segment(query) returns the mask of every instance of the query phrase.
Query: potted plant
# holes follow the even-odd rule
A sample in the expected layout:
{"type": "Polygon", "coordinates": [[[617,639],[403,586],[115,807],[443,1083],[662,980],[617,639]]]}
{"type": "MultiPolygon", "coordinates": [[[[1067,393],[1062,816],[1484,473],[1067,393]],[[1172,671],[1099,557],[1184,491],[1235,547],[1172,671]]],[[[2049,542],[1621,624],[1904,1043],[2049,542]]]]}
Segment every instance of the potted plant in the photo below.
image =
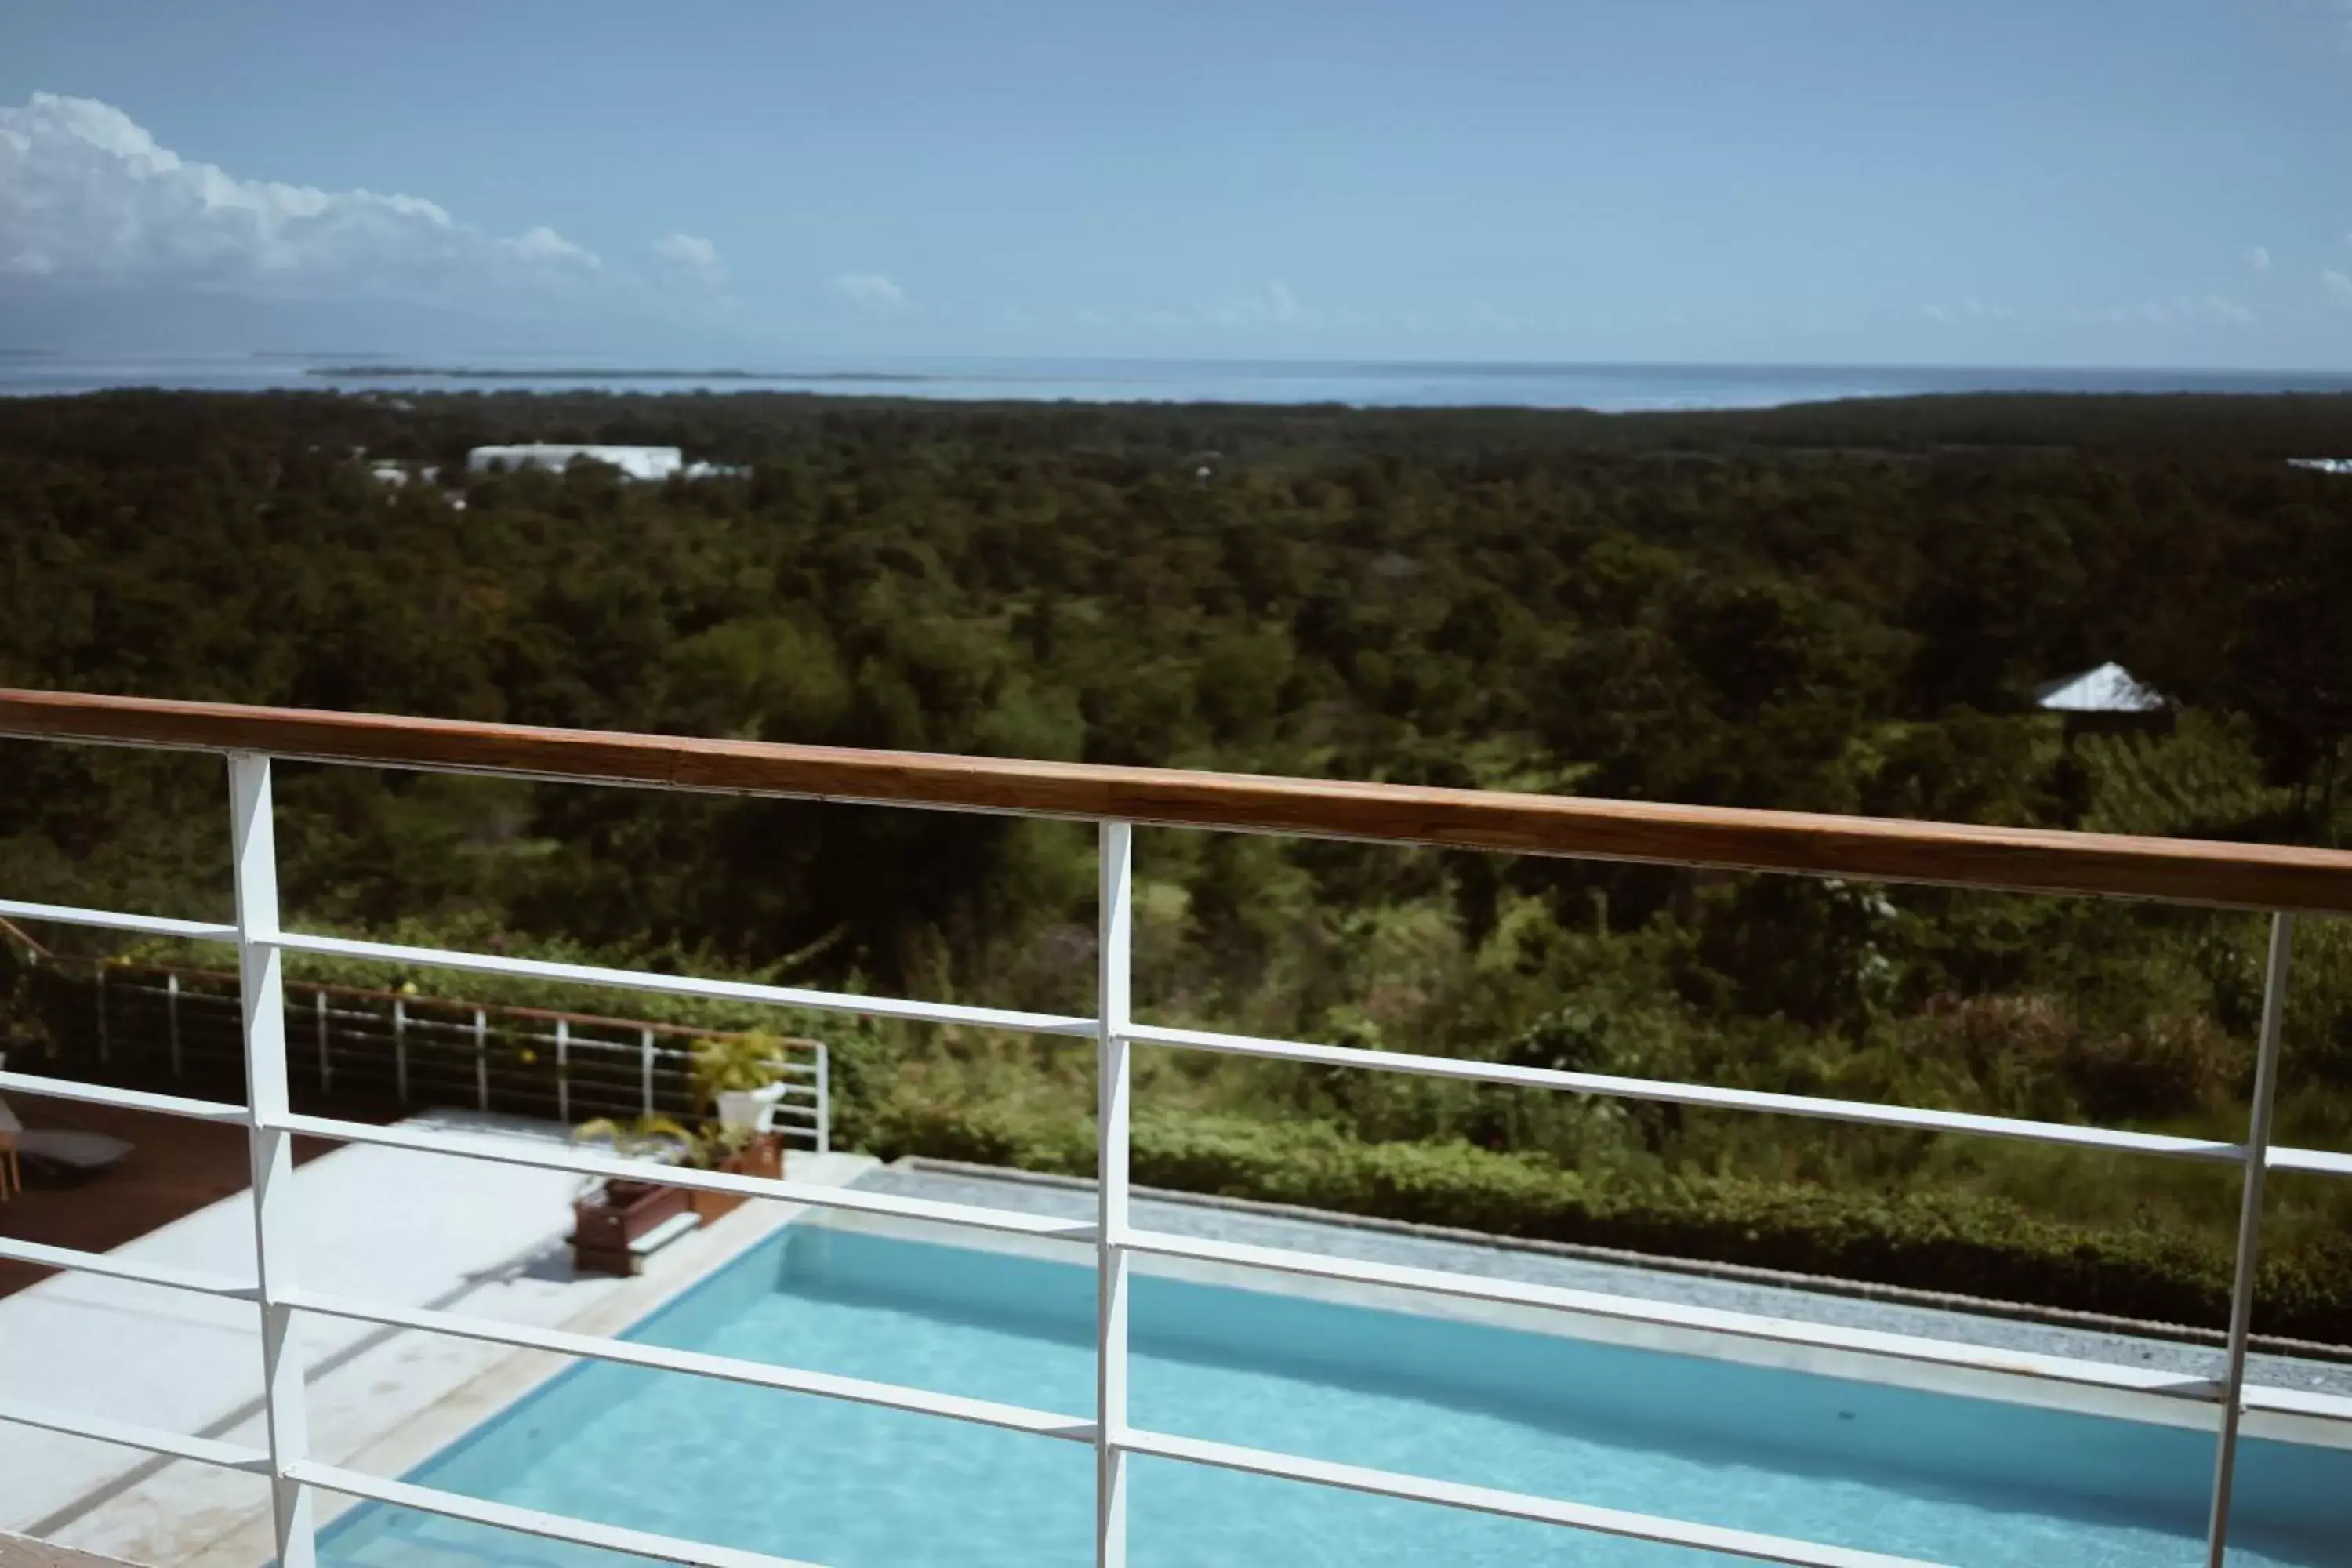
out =
{"type": "MultiPolygon", "coordinates": [[[[574,1229],[571,1241],[578,1268],[626,1274],[635,1272],[635,1243],[671,1219],[689,1211],[689,1195],[685,1190],[656,1182],[614,1176],[594,1183],[573,1200],[574,1229]]],[[[583,1124],[574,1133],[574,1141],[601,1144],[622,1156],[677,1163],[692,1154],[694,1135],[665,1118],[643,1118],[627,1124],[604,1118],[583,1124]]]]}
{"type": "Polygon", "coordinates": [[[745,1137],[765,1131],[768,1113],[782,1096],[784,1086],[778,1073],[784,1047],[780,1037],[757,1030],[738,1035],[704,1037],[694,1049],[693,1085],[698,1101],[714,1107],[721,1130],[745,1137]]]}

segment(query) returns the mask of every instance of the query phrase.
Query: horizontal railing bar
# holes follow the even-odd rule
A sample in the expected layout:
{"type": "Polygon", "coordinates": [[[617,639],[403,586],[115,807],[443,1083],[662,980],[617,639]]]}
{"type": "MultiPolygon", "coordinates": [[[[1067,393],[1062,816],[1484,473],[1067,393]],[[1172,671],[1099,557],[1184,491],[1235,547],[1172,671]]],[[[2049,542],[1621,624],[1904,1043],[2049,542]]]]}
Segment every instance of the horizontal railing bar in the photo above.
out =
{"type": "Polygon", "coordinates": [[[2213,1380],[2151,1369],[2111,1364],[1874,1331],[1860,1330],[1478,1276],[1140,1230],[1125,1233],[1119,1244],[1136,1253],[1482,1301],[1543,1309],[1581,1317],[1710,1333],[1774,1343],[1857,1353],[1974,1371],[1998,1373],[2210,1404],[2220,1397],[2213,1380]]]}
{"type": "Polygon", "coordinates": [[[352,1299],[297,1289],[278,1299],[296,1308],[345,1319],[692,1375],[935,1416],[1091,1445],[1096,1431],[1090,1421],[1034,1409],[898,1385],[628,1341],[500,1322],[446,1311],[378,1305],[352,1299]]]}
{"type": "MultiPolygon", "coordinates": [[[[572,1035],[566,1043],[574,1052],[604,1053],[627,1059],[611,1065],[634,1068],[645,1054],[642,1046],[632,1042],[585,1039],[572,1035]]],[[[657,1070],[675,1074],[686,1069],[671,1063],[691,1063],[694,1053],[657,1046],[651,1053],[656,1062],[665,1064],[657,1070]]],[[[509,1036],[505,1037],[527,1039],[537,1045],[552,1046],[556,1038],[552,1034],[522,1037],[509,1036]]]]}
{"type": "Polygon", "coordinates": [[[63,1411],[0,1396],[0,1421],[206,1463],[232,1469],[265,1475],[270,1470],[268,1456],[260,1450],[219,1440],[102,1417],[63,1411]]]}
{"type": "Polygon", "coordinates": [[[239,1300],[256,1300],[256,1285],[228,1277],[154,1263],[130,1260],[114,1254],[95,1252],[0,1237],[0,1258],[37,1266],[86,1273],[239,1300]]]}
{"type": "MultiPolygon", "coordinates": [[[[413,1042],[428,1036],[445,1037],[452,1040],[463,1039],[469,1043],[473,1033],[470,1022],[438,1018],[421,1014],[413,1007],[403,1020],[397,1037],[392,1028],[390,1018],[382,1016],[371,1021],[380,1026],[368,1030],[369,1034],[387,1038],[404,1037],[413,1042]]],[[[289,1020],[302,1016],[299,1005],[290,1005],[287,1010],[289,1020]]]]}
{"type": "MultiPolygon", "coordinates": [[[[632,1051],[625,1058],[618,1056],[609,1058],[574,1051],[569,1061],[569,1070],[575,1079],[606,1079],[636,1086],[642,1080],[642,1065],[632,1051]]],[[[457,1055],[461,1047],[442,1042],[410,1042],[412,1052],[421,1060],[430,1054],[457,1055]]],[[[672,1065],[663,1064],[656,1067],[656,1077],[674,1082],[687,1075],[672,1065]]],[[[543,1047],[540,1063],[551,1065],[554,1057],[552,1045],[543,1047]]],[[[469,1071],[472,1054],[470,1042],[462,1042],[462,1051],[469,1071]]]]}
{"type": "MultiPolygon", "coordinates": [[[[425,996],[296,978],[288,982],[290,991],[314,996],[320,994],[385,1003],[405,1002],[413,1007],[437,1007],[459,1011],[480,1010],[494,1021],[520,1019],[543,1023],[563,1022],[586,1029],[610,1029],[627,1033],[631,1049],[643,1033],[699,1040],[740,1038],[743,1032],[486,1002],[425,996]]],[[[185,979],[209,982],[226,988],[215,998],[234,1000],[238,976],[231,972],[200,970],[143,962],[121,966],[136,973],[177,974],[185,979]]],[[[772,1042],[777,1049],[814,1055],[823,1042],[788,1036],[772,1042]]],[[[331,1010],[330,1016],[386,1019],[386,1012],[331,1010]]],[[[300,1000],[289,996],[289,1013],[308,1013],[300,1000]]],[[[551,1035],[521,1037],[551,1039],[551,1035]]]]}
{"type": "Polygon", "coordinates": [[[2352,1153],[2273,1145],[2268,1151],[2265,1163],[2269,1169],[2337,1175],[2352,1175],[2352,1153]]]}
{"type": "Polygon", "coordinates": [[[236,941],[236,928],[232,925],[0,899],[0,916],[121,931],[142,934],[229,942],[236,941]]]}
{"type": "Polygon", "coordinates": [[[1938,1568],[1919,1560],[1533,1496],[1465,1483],[1450,1482],[1140,1429],[1129,1429],[1114,1438],[1116,1446],[1129,1453],[1560,1526],[1597,1534],[1687,1547],[1743,1559],[1809,1568],[1938,1568]]]}
{"type": "Polygon", "coordinates": [[[1083,1018],[707,979],[286,932],[271,940],[282,951],[408,963],[461,971],[656,994],[761,1004],[828,1012],[1039,1034],[1091,1037],[1095,1025],[1083,1018]]]}
{"type": "Polygon", "coordinates": [[[247,1125],[250,1117],[247,1107],[224,1102],[198,1100],[8,1070],[0,1070],[0,1089],[35,1095],[213,1121],[247,1125]]]}
{"type": "Polygon", "coordinates": [[[1354,1067],[1498,1085],[1635,1099],[1703,1108],[1759,1111],[1908,1130],[1967,1134],[2228,1163],[2243,1163],[2243,1146],[2222,1142],[2000,1117],[1604,1075],[1417,1054],[1288,1041],[1139,1025],[1128,1030],[1129,1037],[1141,1043],[1327,1066],[1354,1067]]]}
{"type": "Polygon", "coordinates": [[[816,1568],[808,1563],[596,1522],[373,1476],[312,1460],[299,1460],[286,1468],[289,1478],[303,1484],[353,1497],[535,1536],[695,1568],[816,1568]]]}
{"type": "Polygon", "coordinates": [[[382,1126],[304,1115],[272,1118],[271,1127],[295,1133],[602,1177],[635,1181],[1023,1235],[1090,1241],[1095,1230],[1090,1223],[1045,1215],[783,1180],[707,1171],[597,1154],[574,1148],[541,1145],[520,1139],[489,1140],[434,1132],[401,1126],[382,1126]]]}
{"type": "Polygon", "coordinates": [[[2277,910],[2352,914],[2352,853],[2297,847],[2132,837],[1379,784],[791,745],[19,689],[0,689],[0,735],[213,752],[250,752],[309,761],[551,780],[1259,832],[1488,851],[2127,898],[2277,910]]]}
{"type": "MultiPolygon", "coordinates": [[[[364,1029],[339,1029],[334,1032],[338,1038],[362,1037],[373,1041],[405,1037],[413,1047],[428,1037],[435,1043],[471,1049],[476,1032],[468,1020],[423,1017],[412,1009],[404,1022],[404,1036],[395,1036],[388,1019],[381,1015],[368,1021],[374,1026],[364,1029]]],[[[645,1052],[639,1043],[585,1039],[573,1036],[567,1040],[571,1048],[581,1053],[583,1061],[595,1052],[625,1058],[625,1065],[634,1071],[645,1052]]],[[[515,1044],[551,1047],[557,1037],[551,1034],[524,1034],[504,1029],[494,1021],[486,1028],[486,1043],[495,1047],[515,1044]]],[[[691,1053],[656,1046],[652,1054],[664,1073],[682,1073],[693,1058],[691,1053]]],[[[288,1008],[289,1020],[313,1020],[316,1015],[297,1005],[288,1008]]],[[[235,998],[215,998],[212,1000],[234,1002],[235,998]]]]}

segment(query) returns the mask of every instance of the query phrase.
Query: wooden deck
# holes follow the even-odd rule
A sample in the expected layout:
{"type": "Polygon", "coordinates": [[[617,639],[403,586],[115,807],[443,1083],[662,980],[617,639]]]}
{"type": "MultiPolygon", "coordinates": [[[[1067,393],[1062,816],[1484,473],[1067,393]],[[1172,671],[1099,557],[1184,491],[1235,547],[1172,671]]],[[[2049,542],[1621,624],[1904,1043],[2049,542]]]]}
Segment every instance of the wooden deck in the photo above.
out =
{"type": "MultiPolygon", "coordinates": [[[[92,1251],[105,1252],[247,1188],[250,1173],[247,1133],[241,1128],[146,1112],[11,1093],[8,1104],[28,1128],[72,1126],[130,1141],[134,1149],[120,1166],[68,1186],[30,1185],[0,1205],[0,1237],[92,1251]]],[[[55,1271],[0,1258],[0,1298],[23,1289],[55,1271]]],[[[297,1159],[307,1159],[337,1145],[321,1140],[302,1139],[297,1142],[297,1159]]],[[[0,1568],[15,1568],[15,1561],[0,1548],[0,1568]]]]}

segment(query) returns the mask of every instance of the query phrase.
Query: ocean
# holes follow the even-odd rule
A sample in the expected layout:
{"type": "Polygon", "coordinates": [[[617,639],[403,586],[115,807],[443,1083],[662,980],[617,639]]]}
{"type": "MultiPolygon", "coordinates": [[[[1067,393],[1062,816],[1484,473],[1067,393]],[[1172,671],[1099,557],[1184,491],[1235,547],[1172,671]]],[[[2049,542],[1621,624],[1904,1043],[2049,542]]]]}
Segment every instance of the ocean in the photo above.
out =
{"type": "Polygon", "coordinates": [[[930,358],[669,368],[576,359],[406,360],[385,354],[232,354],[93,358],[22,352],[0,352],[0,395],[51,395],[137,386],[232,393],[278,389],[379,393],[467,391],[772,392],[965,400],[1297,404],[1372,406],[1507,406],[1626,411],[1758,407],[1834,399],[1978,392],[2168,394],[2352,393],[2352,374],[2186,370],[1886,366],[930,358]]]}

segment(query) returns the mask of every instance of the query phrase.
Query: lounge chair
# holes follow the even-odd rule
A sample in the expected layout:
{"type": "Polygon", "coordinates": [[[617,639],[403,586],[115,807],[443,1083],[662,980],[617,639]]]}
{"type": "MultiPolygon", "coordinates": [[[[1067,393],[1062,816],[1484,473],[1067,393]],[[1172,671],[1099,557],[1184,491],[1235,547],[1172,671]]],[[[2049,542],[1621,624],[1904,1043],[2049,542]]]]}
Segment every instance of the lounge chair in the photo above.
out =
{"type": "Polygon", "coordinates": [[[135,1147],[125,1140],[95,1131],[67,1128],[26,1129],[4,1102],[0,1102],[0,1200],[24,1189],[23,1169],[28,1165],[46,1181],[74,1182],[99,1174],[121,1163],[135,1147]]]}
{"type": "Polygon", "coordinates": [[[103,1173],[121,1163],[132,1151],[135,1145],[124,1140],[99,1132],[67,1129],[34,1129],[16,1134],[21,1158],[47,1178],[77,1181],[103,1173]]]}

